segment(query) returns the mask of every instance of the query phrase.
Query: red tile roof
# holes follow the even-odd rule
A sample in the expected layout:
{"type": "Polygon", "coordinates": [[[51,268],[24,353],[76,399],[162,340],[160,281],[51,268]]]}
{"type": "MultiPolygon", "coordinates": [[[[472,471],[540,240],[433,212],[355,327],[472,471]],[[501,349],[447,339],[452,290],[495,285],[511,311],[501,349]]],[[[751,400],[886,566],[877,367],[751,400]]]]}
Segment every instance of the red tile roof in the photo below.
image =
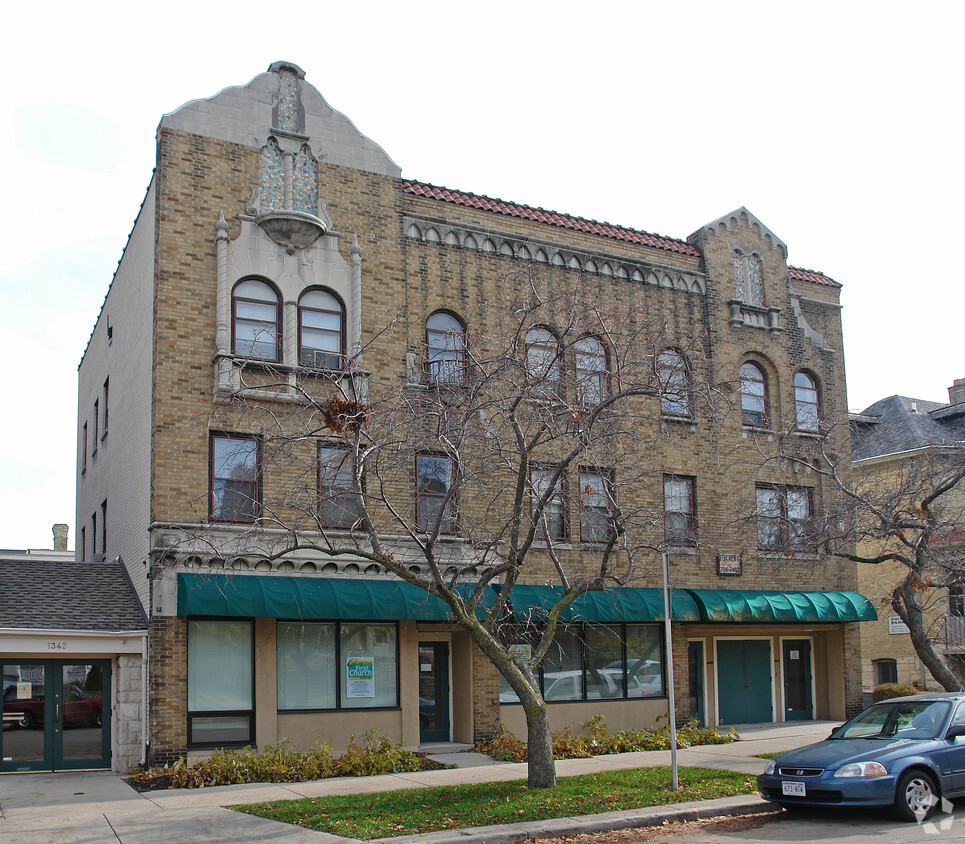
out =
{"type": "Polygon", "coordinates": [[[700,251],[684,241],[610,224],[595,221],[488,197],[450,189],[412,180],[403,180],[402,187],[405,193],[542,223],[609,238],[656,248],[680,254],[700,257],[700,251]]]}
{"type": "MultiPolygon", "coordinates": [[[[685,241],[607,223],[602,223],[588,219],[451,189],[413,180],[402,180],[402,188],[405,193],[542,223],[622,241],[656,248],[680,254],[700,257],[701,253],[697,248],[685,241]]],[[[817,271],[789,267],[788,272],[790,279],[825,285],[838,288],[842,285],[817,271]]]]}
{"type": "Polygon", "coordinates": [[[791,280],[804,281],[837,288],[841,288],[841,284],[826,276],[822,272],[788,266],[788,275],[791,280]]]}

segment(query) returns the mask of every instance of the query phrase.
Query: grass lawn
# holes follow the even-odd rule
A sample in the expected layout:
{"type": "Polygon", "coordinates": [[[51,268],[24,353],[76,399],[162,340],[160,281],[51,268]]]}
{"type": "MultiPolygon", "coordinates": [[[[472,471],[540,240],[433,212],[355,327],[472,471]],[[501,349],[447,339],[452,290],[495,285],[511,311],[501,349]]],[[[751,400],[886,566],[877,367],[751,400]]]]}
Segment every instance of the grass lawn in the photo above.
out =
{"type": "Polygon", "coordinates": [[[679,770],[680,791],[670,791],[671,771],[666,765],[559,778],[556,789],[527,791],[524,780],[412,789],[387,792],[334,796],[237,806],[233,809],[320,831],[364,840],[435,831],[580,815],[756,792],[755,776],[724,770],[684,767],[679,770]]]}
{"type": "Polygon", "coordinates": [[[787,751],[776,751],[774,752],[766,752],[768,753],[754,754],[755,758],[772,759],[787,751]]]}

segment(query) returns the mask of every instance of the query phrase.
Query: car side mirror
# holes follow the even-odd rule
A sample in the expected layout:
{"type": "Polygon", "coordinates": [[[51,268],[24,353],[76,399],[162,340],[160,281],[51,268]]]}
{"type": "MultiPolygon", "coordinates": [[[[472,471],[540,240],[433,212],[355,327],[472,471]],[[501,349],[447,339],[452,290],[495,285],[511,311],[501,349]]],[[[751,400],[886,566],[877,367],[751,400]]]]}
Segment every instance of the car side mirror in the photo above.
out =
{"type": "Polygon", "coordinates": [[[833,738],[836,732],[843,726],[843,724],[835,727],[831,730],[831,732],[828,737],[828,740],[833,738]]]}
{"type": "Polygon", "coordinates": [[[965,725],[955,725],[948,729],[945,735],[945,739],[954,739],[965,735],[965,725]]]}

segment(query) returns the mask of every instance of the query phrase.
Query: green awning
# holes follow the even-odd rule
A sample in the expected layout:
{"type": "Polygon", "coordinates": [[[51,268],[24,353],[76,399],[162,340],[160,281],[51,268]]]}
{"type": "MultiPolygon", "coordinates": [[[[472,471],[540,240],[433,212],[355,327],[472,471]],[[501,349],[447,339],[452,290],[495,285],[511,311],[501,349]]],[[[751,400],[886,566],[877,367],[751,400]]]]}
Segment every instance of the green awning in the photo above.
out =
{"type": "MultiPolygon", "coordinates": [[[[406,620],[452,622],[454,618],[448,604],[418,587],[400,580],[335,578],[178,573],[178,615],[265,617],[300,619],[406,620]]],[[[476,613],[481,616],[495,599],[495,593],[489,587],[476,613]]],[[[459,584],[456,590],[468,597],[474,584],[459,584]]]]}
{"type": "MultiPolygon", "coordinates": [[[[587,592],[575,599],[560,615],[560,620],[566,622],[654,622],[664,620],[664,602],[662,589],[654,588],[632,587],[612,587],[604,590],[587,592]]],[[[542,618],[562,598],[564,591],[561,586],[542,586],[517,584],[512,591],[510,599],[513,616],[520,620],[542,618]]],[[[697,605],[685,590],[672,590],[672,618],[676,621],[699,621],[700,617],[697,605]]]]}
{"type": "Polygon", "coordinates": [[[698,604],[701,621],[718,622],[783,623],[877,621],[877,613],[869,600],[858,593],[850,591],[775,591],[686,589],[698,604]]]}

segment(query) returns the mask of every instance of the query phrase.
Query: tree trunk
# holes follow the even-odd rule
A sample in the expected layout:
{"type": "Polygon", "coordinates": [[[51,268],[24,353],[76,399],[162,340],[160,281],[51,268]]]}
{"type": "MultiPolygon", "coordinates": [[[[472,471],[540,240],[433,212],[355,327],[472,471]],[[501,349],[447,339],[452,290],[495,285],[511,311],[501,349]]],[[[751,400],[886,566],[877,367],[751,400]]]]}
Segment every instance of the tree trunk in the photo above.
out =
{"type": "Polygon", "coordinates": [[[916,587],[917,580],[909,575],[896,590],[893,596],[892,605],[909,629],[910,637],[916,653],[937,682],[947,691],[960,691],[963,687],[962,682],[952,671],[936,651],[925,630],[924,614],[920,598],[920,592],[916,587]]]}
{"type": "Polygon", "coordinates": [[[526,786],[531,789],[551,788],[556,786],[556,775],[552,741],[546,706],[542,700],[534,700],[524,703],[527,720],[528,781],[526,786]]]}

